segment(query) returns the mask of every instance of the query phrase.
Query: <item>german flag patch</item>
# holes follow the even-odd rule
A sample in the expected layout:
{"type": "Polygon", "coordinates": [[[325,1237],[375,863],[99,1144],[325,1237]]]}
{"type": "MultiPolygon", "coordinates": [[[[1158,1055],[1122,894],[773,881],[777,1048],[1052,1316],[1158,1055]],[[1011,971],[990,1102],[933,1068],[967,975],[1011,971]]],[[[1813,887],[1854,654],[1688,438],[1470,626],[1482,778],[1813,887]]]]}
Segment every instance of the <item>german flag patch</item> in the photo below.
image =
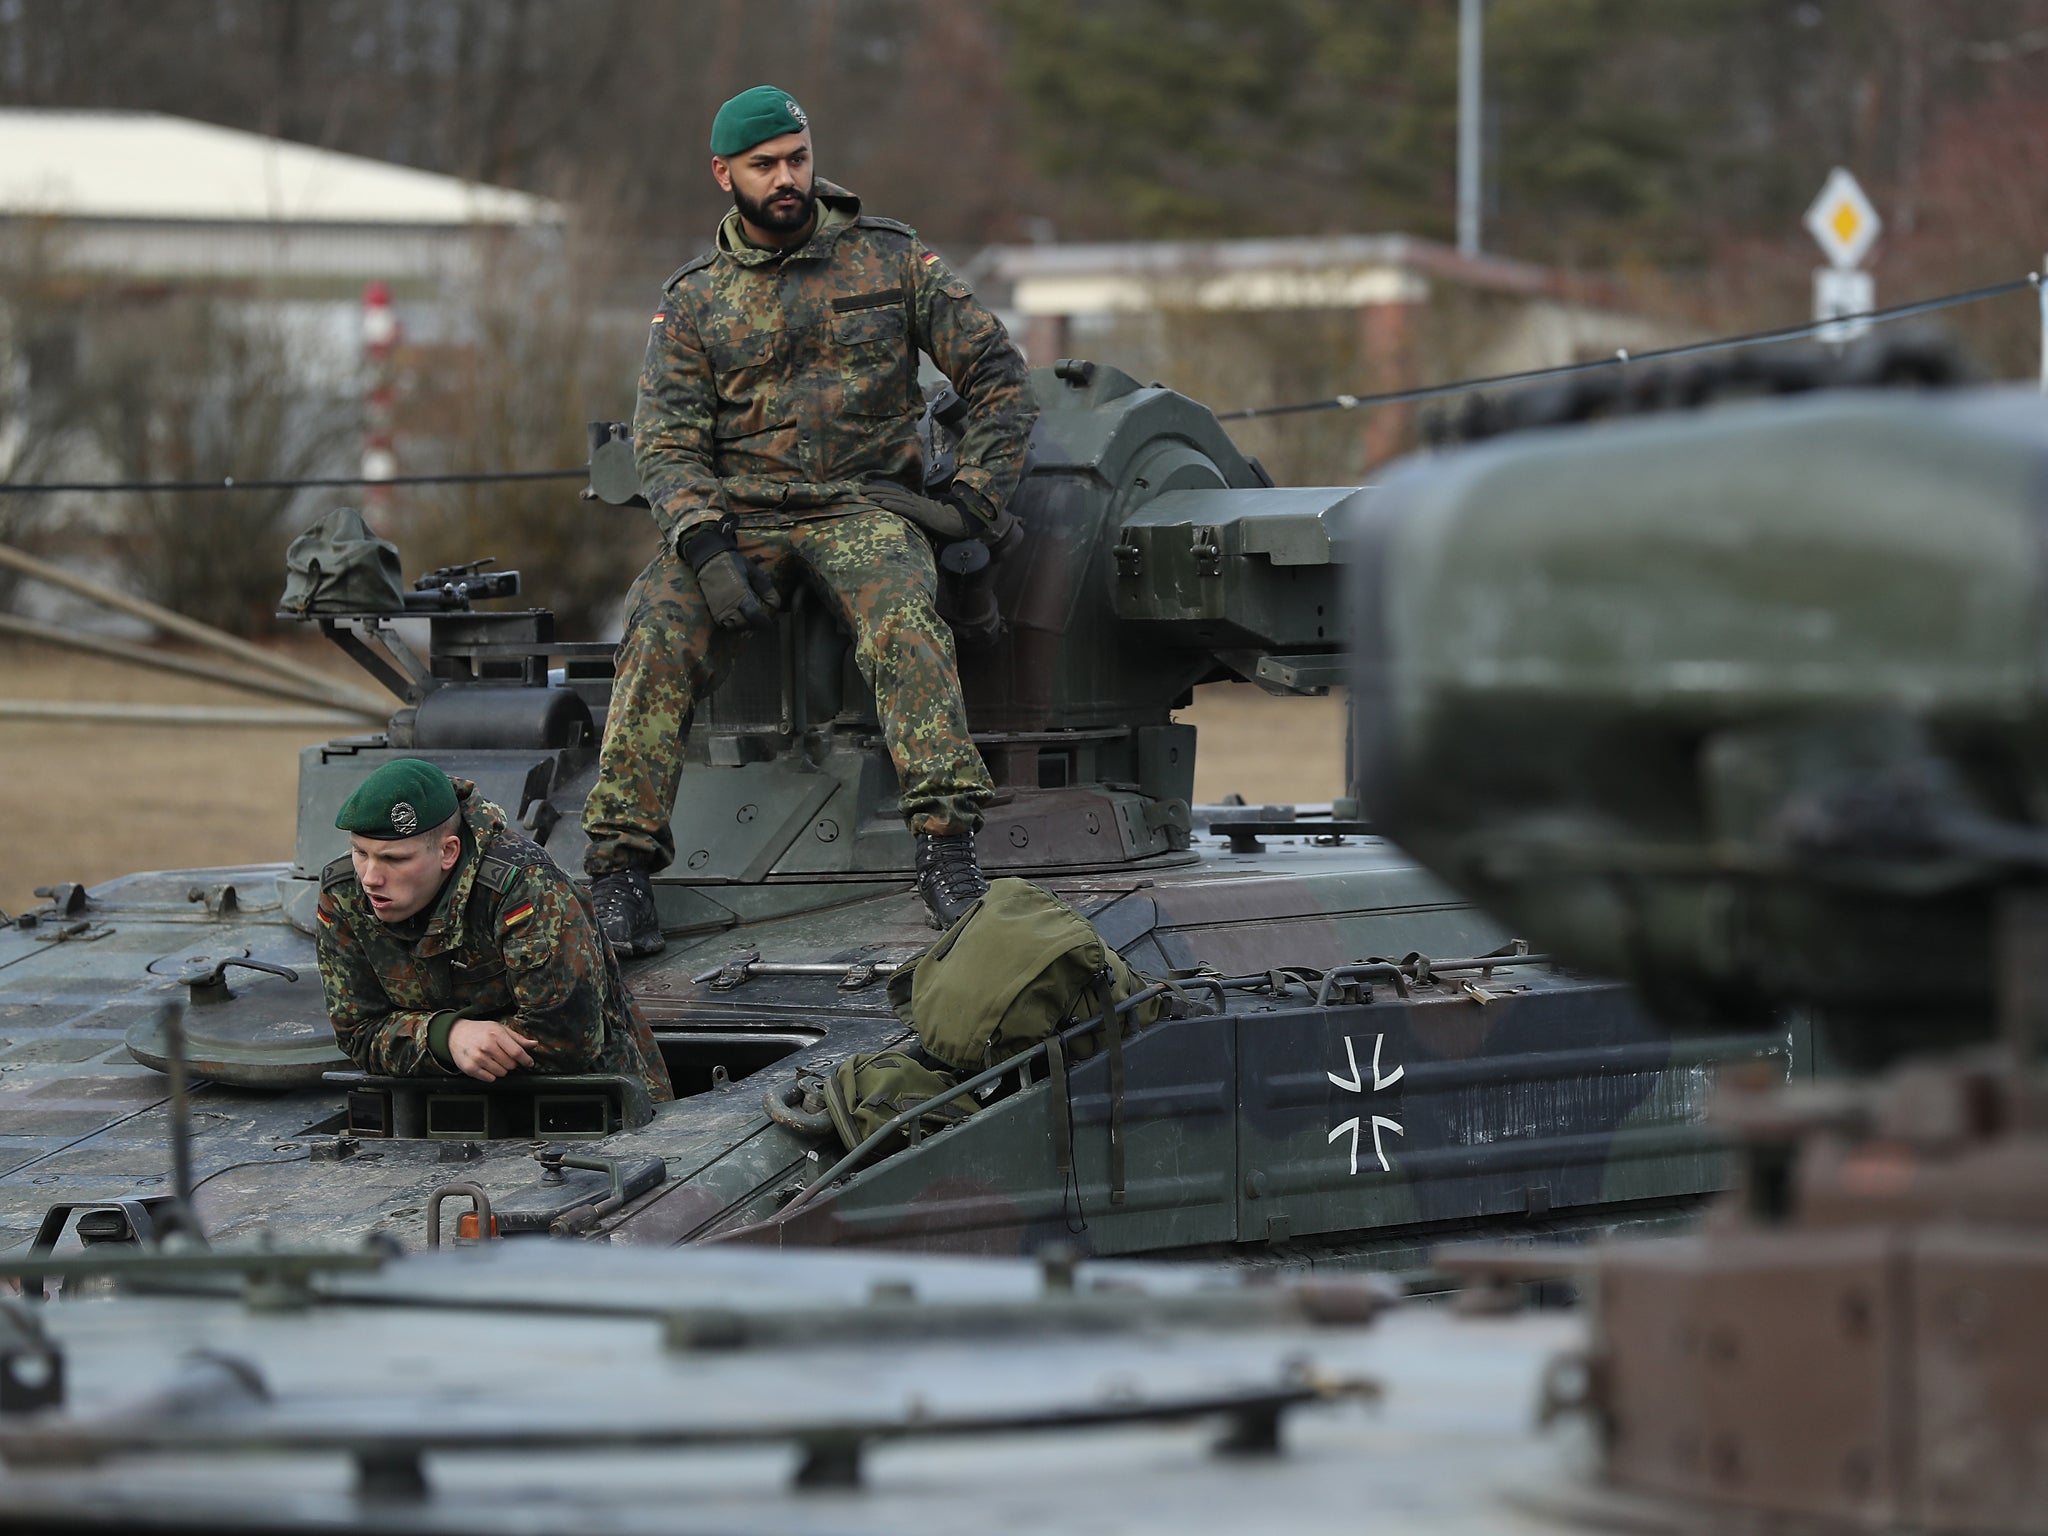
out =
{"type": "Polygon", "coordinates": [[[531,918],[534,911],[534,903],[529,899],[507,912],[503,919],[503,927],[508,930],[515,928],[531,918]]]}
{"type": "Polygon", "coordinates": [[[317,908],[317,919],[323,927],[331,929],[336,924],[333,914],[323,905],[317,908]]]}
{"type": "Polygon", "coordinates": [[[937,262],[939,258],[935,252],[928,251],[920,258],[923,264],[928,266],[937,262]]]}

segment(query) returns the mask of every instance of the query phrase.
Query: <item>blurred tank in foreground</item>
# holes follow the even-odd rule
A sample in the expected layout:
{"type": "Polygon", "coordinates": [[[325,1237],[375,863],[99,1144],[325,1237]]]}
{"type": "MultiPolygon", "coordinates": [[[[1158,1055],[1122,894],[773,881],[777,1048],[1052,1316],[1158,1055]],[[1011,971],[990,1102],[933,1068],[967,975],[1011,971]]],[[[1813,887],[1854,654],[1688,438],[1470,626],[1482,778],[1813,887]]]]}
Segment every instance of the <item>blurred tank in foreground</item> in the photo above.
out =
{"type": "Polygon", "coordinates": [[[1415,467],[1387,482],[1359,521],[1357,760],[1367,811],[1384,831],[1472,898],[1580,966],[1633,979],[1669,1015],[1746,1028],[1788,999],[1814,1011],[1834,1049],[1858,1063],[1989,1037],[1994,989],[1993,915],[2001,890],[2048,862],[2048,688],[2041,398],[2020,392],[1860,390],[1731,405],[1588,430],[1527,432],[1415,467]]]}
{"type": "Polygon", "coordinates": [[[1155,1536],[1285,1529],[1328,1536],[1380,1531],[1535,1531],[1493,1497],[1502,1473],[1544,1474],[1548,1449],[1527,1434],[1527,1386],[1547,1351],[1572,1337],[1568,1318],[1472,1329],[1437,1309],[1372,1320],[1382,1298],[1359,1283],[1270,1282],[1198,1267],[699,1249],[655,1254],[563,1244],[496,1244],[395,1260],[370,1253],[85,1255],[68,1272],[121,1276],[114,1299],[0,1304],[0,1524],[10,1531],[427,1532],[482,1536],[665,1533],[1119,1532],[1155,1536]]]}
{"type": "Polygon", "coordinates": [[[1667,1016],[1740,1032],[1778,1006],[1810,1009],[1838,1058],[1887,1068],[1879,1079],[1779,1085],[1728,1073],[1715,1115],[1738,1141],[1739,1180],[1693,1235],[1571,1254],[1468,1252],[1452,1267],[1500,1295],[1532,1275],[1578,1275],[1594,1299],[1587,1343],[1545,1376],[1545,1413],[1583,1416],[1598,1452],[1595,1474],[1539,1501],[1569,1527],[1586,1530],[2048,1532],[2048,1082],[2048,758],[2048,404],[2030,390],[1848,391],[1733,405],[1590,429],[1523,433],[1390,476],[1358,545],[1360,796],[1388,833],[1467,893],[1571,961],[1629,975],[1667,1016]]]}

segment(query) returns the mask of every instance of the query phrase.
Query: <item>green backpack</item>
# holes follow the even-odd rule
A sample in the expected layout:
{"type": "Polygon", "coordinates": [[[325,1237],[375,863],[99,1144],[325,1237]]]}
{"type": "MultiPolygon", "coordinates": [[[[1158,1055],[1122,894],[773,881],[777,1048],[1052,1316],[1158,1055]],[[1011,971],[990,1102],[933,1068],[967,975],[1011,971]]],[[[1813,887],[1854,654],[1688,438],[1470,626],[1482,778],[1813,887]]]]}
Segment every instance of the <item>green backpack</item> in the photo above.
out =
{"type": "MultiPolygon", "coordinates": [[[[925,1053],[955,1071],[973,1074],[1018,1054],[1100,1008],[1100,993],[1105,986],[1112,1001],[1121,1001],[1147,984],[1078,912],[1039,886],[1018,878],[999,878],[934,947],[890,978],[889,993],[897,1014],[915,1029],[925,1053]]],[[[1165,1010],[1167,999],[1162,995],[1129,1012],[1116,1034],[1151,1023],[1165,1010]]],[[[1094,1036],[1074,1043],[1077,1057],[1094,1054],[1094,1036]]]]}
{"type": "Polygon", "coordinates": [[[334,508],[291,543],[286,553],[287,581],[280,607],[302,619],[312,614],[395,613],[404,611],[405,599],[399,552],[394,544],[375,535],[355,508],[334,508]]]}
{"type": "MultiPolygon", "coordinates": [[[[1162,1016],[1176,999],[1171,989],[1117,1017],[1112,1007],[1148,985],[1078,912],[1034,883],[1000,877],[933,947],[889,979],[889,995],[897,1014],[917,1032],[923,1055],[955,1074],[972,1075],[1046,1042],[1056,1167],[1076,1197],[1073,1117],[1066,1075],[1068,1058],[1108,1053],[1108,1170],[1110,1203],[1122,1206],[1125,1196],[1123,1035],[1162,1016]],[[1112,1013],[1105,1027],[1069,1043],[1058,1038],[1063,1029],[1100,1011],[1112,1013]]],[[[930,1072],[943,1086],[923,1090],[932,1099],[961,1079],[930,1072]]],[[[867,1091],[848,1071],[842,1068],[850,1090],[867,1091]]],[[[908,1088],[900,1096],[903,1107],[919,1098],[908,1088]]],[[[950,1102],[974,1108],[971,1097],[950,1102]]]]}

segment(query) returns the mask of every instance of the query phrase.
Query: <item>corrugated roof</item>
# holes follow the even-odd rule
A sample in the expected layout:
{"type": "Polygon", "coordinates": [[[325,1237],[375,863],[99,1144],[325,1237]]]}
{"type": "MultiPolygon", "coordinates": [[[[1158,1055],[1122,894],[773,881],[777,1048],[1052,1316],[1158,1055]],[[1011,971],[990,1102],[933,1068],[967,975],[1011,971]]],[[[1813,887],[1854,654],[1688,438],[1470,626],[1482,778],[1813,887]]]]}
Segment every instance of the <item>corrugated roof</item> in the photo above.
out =
{"type": "Polygon", "coordinates": [[[82,219],[400,225],[526,224],[560,222],[561,206],[527,194],[159,113],[0,108],[0,216],[50,216],[82,219]]]}

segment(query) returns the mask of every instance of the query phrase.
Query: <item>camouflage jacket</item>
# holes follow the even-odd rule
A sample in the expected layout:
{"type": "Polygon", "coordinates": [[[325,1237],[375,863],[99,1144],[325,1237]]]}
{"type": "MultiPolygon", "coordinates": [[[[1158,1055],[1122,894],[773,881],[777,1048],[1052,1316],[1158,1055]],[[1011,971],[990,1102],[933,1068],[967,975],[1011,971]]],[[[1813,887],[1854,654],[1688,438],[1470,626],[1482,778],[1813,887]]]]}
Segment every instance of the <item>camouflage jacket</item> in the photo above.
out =
{"type": "Polygon", "coordinates": [[[508,829],[503,811],[457,778],[465,833],[463,854],[427,912],[391,925],[375,916],[346,855],[324,869],[315,935],[326,1007],[339,1044],[359,1068],[384,1075],[430,1075],[455,1071],[445,1054],[447,1029],[459,1017],[497,1020],[540,1043],[530,1052],[543,1073],[614,1072],[641,1078],[654,1100],[672,1099],[672,1087],[651,1031],[627,992],[616,958],[601,937],[587,896],[535,843],[508,829]]]}
{"type": "Polygon", "coordinates": [[[736,212],[720,228],[717,250],[686,265],[670,278],[653,322],[633,426],[641,484],[670,547],[684,529],[731,512],[759,527],[852,510],[861,481],[880,476],[922,490],[923,463],[917,428],[925,404],[918,383],[918,352],[927,353],[964,399],[969,412],[954,485],[987,516],[1002,508],[1015,488],[1037,408],[1030,398],[1025,365],[1003,326],[907,225],[861,214],[857,197],[820,180],[816,229],[805,245],[787,252],[757,249],[741,239],[736,212]]]}

